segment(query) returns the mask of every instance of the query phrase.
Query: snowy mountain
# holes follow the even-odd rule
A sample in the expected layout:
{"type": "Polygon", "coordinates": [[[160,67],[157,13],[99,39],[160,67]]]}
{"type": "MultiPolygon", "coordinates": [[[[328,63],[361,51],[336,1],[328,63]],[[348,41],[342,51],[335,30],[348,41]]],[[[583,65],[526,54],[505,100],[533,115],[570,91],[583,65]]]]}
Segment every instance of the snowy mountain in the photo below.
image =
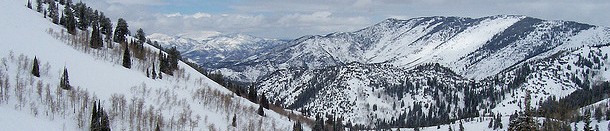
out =
{"type": "Polygon", "coordinates": [[[560,50],[587,45],[605,43],[609,36],[607,28],[567,21],[551,21],[522,16],[501,15],[480,18],[442,17],[425,17],[406,20],[389,19],[377,24],[355,32],[335,33],[326,35],[306,36],[289,42],[287,47],[277,47],[268,53],[240,63],[236,66],[225,68],[225,73],[238,75],[231,77],[243,81],[255,81],[263,76],[276,70],[295,67],[299,68],[318,69],[330,66],[343,65],[350,62],[371,63],[384,63],[403,68],[411,68],[421,64],[430,63],[439,63],[450,68],[457,73],[466,77],[479,80],[494,75],[507,68],[536,56],[544,57],[560,50]]]}
{"type": "Polygon", "coordinates": [[[199,32],[180,34],[173,36],[166,35],[157,33],[149,35],[147,38],[153,41],[157,41],[161,46],[166,48],[175,47],[183,54],[183,57],[191,59],[196,63],[210,69],[215,69],[230,66],[246,58],[260,54],[263,52],[267,52],[272,48],[284,43],[284,41],[272,39],[261,38],[243,34],[222,34],[219,32],[212,32],[208,31],[206,32],[199,32]]]}
{"type": "MultiPolygon", "coordinates": [[[[264,108],[265,117],[259,115],[255,109],[259,106],[221,86],[182,62],[178,63],[178,69],[174,71],[173,76],[159,72],[159,77],[148,77],[149,70],[155,70],[152,64],[158,62],[159,49],[145,44],[142,49],[144,53],[143,58],[131,57],[132,68],[122,66],[124,50],[130,51],[118,43],[104,43],[104,48],[94,49],[89,47],[87,30],[77,30],[75,35],[68,34],[63,26],[54,24],[40,13],[25,7],[24,1],[0,0],[0,17],[2,21],[0,25],[0,46],[0,100],[0,130],[90,130],[95,102],[99,102],[102,116],[106,116],[111,130],[153,130],[157,128],[164,130],[290,130],[293,124],[289,118],[264,108]],[[69,77],[70,90],[60,89],[60,79],[64,75],[69,77]],[[34,68],[34,58],[40,63],[40,78],[32,75],[34,68]],[[113,44],[113,48],[105,47],[113,44]]],[[[63,5],[52,2],[63,9],[63,5]]]]}
{"type": "Polygon", "coordinates": [[[506,116],[522,109],[521,103],[526,91],[532,92],[534,107],[538,108],[540,102],[545,102],[549,97],[563,98],[578,90],[583,90],[598,86],[608,78],[606,67],[607,60],[605,56],[610,42],[610,28],[603,27],[568,21],[544,20],[523,16],[505,15],[477,18],[447,17],[423,17],[406,20],[390,19],[358,31],[309,36],[289,41],[283,46],[278,46],[263,54],[251,57],[234,65],[219,69],[227,76],[239,81],[255,82],[259,93],[264,93],[273,101],[277,101],[286,107],[301,111],[312,116],[320,114],[328,118],[329,114],[343,118],[363,127],[413,127],[428,126],[446,123],[452,120],[499,113],[506,116]]]}

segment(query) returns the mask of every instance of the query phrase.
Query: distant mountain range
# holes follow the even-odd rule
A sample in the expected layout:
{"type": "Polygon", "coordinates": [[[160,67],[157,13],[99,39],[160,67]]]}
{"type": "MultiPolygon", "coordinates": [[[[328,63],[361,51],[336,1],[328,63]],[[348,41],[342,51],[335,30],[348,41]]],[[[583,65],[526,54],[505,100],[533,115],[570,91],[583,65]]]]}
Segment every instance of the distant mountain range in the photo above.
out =
{"type": "Polygon", "coordinates": [[[267,51],[272,48],[285,42],[281,40],[261,38],[243,34],[223,34],[219,32],[207,31],[197,32],[181,34],[175,36],[171,36],[157,33],[149,35],[147,38],[151,40],[156,41],[162,46],[167,48],[172,47],[176,47],[184,55],[182,56],[190,59],[206,68],[214,69],[221,68],[232,65],[244,59],[267,51]]]}
{"type": "Polygon", "coordinates": [[[172,41],[164,42],[184,48],[184,56],[196,60],[203,58],[225,64],[211,65],[198,61],[205,66],[221,71],[226,76],[238,81],[255,83],[259,93],[264,93],[272,100],[283,106],[312,114],[335,114],[357,124],[368,126],[384,125],[405,126],[400,124],[416,122],[408,127],[435,125],[433,123],[445,123],[451,119],[471,117],[493,112],[509,115],[520,109],[517,105],[528,89],[538,101],[545,101],[549,96],[563,97],[579,89],[588,88],[610,76],[605,63],[609,63],[606,55],[610,49],[610,28],[569,21],[545,20],[525,16],[511,15],[499,15],[479,18],[447,17],[440,16],[415,18],[406,20],[389,19],[357,31],[307,36],[292,40],[284,41],[258,38],[241,41],[240,37],[212,37],[203,44],[208,49],[181,46],[172,41]],[[250,45],[237,47],[251,47],[237,50],[220,50],[231,45],[250,45]],[[229,54],[237,55],[226,60],[216,59],[229,54]],[[243,44],[226,44],[222,41],[239,41],[243,44]],[[196,51],[206,51],[211,53],[188,53],[196,51]],[[388,123],[374,123],[382,121],[388,123]]]}

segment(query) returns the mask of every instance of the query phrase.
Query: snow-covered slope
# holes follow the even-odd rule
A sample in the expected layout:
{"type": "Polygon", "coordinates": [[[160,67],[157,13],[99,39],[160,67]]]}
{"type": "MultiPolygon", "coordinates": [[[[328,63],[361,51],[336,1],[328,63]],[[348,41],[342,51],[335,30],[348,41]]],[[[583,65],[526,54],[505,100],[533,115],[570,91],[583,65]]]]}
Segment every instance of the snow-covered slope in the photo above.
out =
{"type": "Polygon", "coordinates": [[[115,43],[114,49],[105,48],[97,50],[89,48],[87,43],[79,43],[79,39],[67,34],[63,28],[50,22],[39,13],[24,6],[25,1],[15,0],[0,0],[0,30],[0,57],[1,61],[0,68],[0,95],[0,130],[88,130],[92,108],[93,101],[99,100],[109,116],[111,128],[115,130],[153,130],[158,123],[163,130],[289,130],[293,123],[286,118],[270,110],[265,110],[266,116],[262,117],[255,113],[258,106],[222,87],[183,63],[179,63],[180,69],[175,72],[173,77],[164,73],[162,79],[154,79],[147,77],[145,71],[150,68],[152,63],[157,62],[156,55],[158,50],[149,45],[144,47],[153,54],[144,59],[132,58],[132,68],[128,69],[121,66],[123,48],[115,43]],[[74,88],[70,90],[63,90],[59,88],[59,80],[64,68],[68,70],[70,83],[74,88]],[[36,78],[30,74],[34,56],[39,60],[41,76],[36,78]],[[231,120],[236,120],[237,127],[231,127],[231,120]],[[232,119],[235,114],[237,119],[232,119]]]}
{"type": "Polygon", "coordinates": [[[437,63],[450,68],[460,75],[479,80],[494,75],[507,68],[536,56],[544,57],[560,50],[587,45],[603,43],[610,37],[608,28],[567,21],[549,21],[524,16],[502,15],[478,18],[446,17],[423,17],[406,20],[388,19],[375,25],[354,32],[336,33],[325,35],[307,36],[291,41],[285,46],[277,47],[265,55],[260,55],[242,62],[235,66],[230,66],[223,70],[229,74],[235,74],[234,79],[245,81],[255,81],[267,74],[279,69],[292,68],[300,68],[317,69],[354,62],[367,63],[384,63],[403,68],[411,68],[421,64],[430,63],[437,63]]]}
{"type": "Polygon", "coordinates": [[[206,68],[215,69],[230,66],[240,61],[249,57],[259,55],[260,53],[267,52],[272,48],[282,44],[284,41],[272,39],[261,38],[243,34],[222,34],[218,32],[196,32],[192,33],[188,33],[172,36],[156,33],[146,37],[152,41],[157,41],[162,46],[167,48],[176,47],[183,55],[183,57],[188,58],[192,60],[206,68]]]}
{"type": "Polygon", "coordinates": [[[501,15],[474,19],[455,17],[425,17],[406,20],[389,19],[360,31],[312,36],[307,36],[291,41],[284,47],[278,47],[266,54],[251,58],[234,66],[221,69],[225,74],[237,80],[256,81],[260,92],[290,108],[313,114],[334,114],[354,123],[369,126],[383,125],[404,126],[396,123],[407,123],[407,126],[428,126],[427,124],[444,123],[452,119],[499,113],[506,115],[512,114],[516,110],[521,110],[520,104],[526,91],[532,92],[534,107],[551,96],[559,98],[566,96],[575,91],[603,81],[607,81],[606,57],[610,35],[609,28],[567,21],[548,21],[529,17],[501,15]]]}

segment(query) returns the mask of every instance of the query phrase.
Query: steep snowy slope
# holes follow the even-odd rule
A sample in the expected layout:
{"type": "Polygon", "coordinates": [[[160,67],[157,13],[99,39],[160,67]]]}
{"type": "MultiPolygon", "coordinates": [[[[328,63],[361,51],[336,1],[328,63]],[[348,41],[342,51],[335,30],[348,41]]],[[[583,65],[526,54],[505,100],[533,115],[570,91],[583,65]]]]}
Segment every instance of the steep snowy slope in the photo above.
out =
{"type": "Polygon", "coordinates": [[[269,52],[270,49],[282,44],[284,41],[273,39],[260,38],[243,34],[221,34],[217,32],[203,32],[197,33],[180,34],[174,37],[157,33],[147,36],[152,41],[157,41],[161,46],[166,48],[175,47],[183,54],[183,57],[188,58],[194,61],[198,64],[204,67],[214,69],[230,66],[240,61],[249,57],[258,55],[264,52],[269,52]]]}
{"type": "Polygon", "coordinates": [[[265,75],[279,69],[292,68],[300,68],[317,69],[354,62],[367,63],[384,63],[403,68],[412,68],[418,65],[428,63],[437,63],[450,68],[460,75],[479,80],[496,74],[509,67],[536,56],[545,57],[558,51],[574,47],[603,43],[610,35],[607,28],[567,21],[551,21],[522,16],[501,15],[480,18],[444,17],[425,17],[406,20],[388,19],[382,22],[355,32],[335,33],[326,35],[306,36],[289,42],[287,46],[277,47],[265,55],[258,56],[240,63],[236,66],[230,66],[222,70],[228,74],[235,74],[234,79],[245,81],[255,81],[265,75]]]}
{"type": "Polygon", "coordinates": [[[404,126],[408,127],[425,126],[447,122],[451,120],[495,113],[509,115],[521,109],[520,104],[527,90],[532,92],[534,106],[552,96],[560,99],[579,89],[586,89],[595,84],[608,80],[606,67],[610,32],[608,28],[563,21],[547,21],[521,16],[495,16],[476,19],[449,17],[428,17],[405,20],[389,19],[381,23],[359,31],[348,33],[337,33],[324,36],[307,36],[290,42],[290,46],[286,48],[275,48],[276,53],[270,53],[247,61],[225,70],[230,73],[246,72],[233,78],[239,79],[256,80],[260,93],[265,93],[273,100],[281,101],[285,106],[311,114],[334,114],[354,123],[366,126],[404,126]]]}
{"type": "Polygon", "coordinates": [[[65,29],[44,19],[41,14],[24,6],[25,1],[15,0],[0,0],[0,17],[2,21],[0,25],[0,60],[0,90],[0,114],[2,114],[0,130],[37,130],[41,129],[50,130],[88,130],[94,100],[100,100],[102,106],[109,115],[110,125],[113,130],[153,130],[157,124],[164,130],[289,130],[293,123],[286,118],[269,110],[265,110],[267,116],[263,117],[256,114],[257,105],[235,95],[230,91],[222,87],[183,63],[179,63],[180,70],[175,71],[174,76],[163,74],[163,79],[154,79],[147,77],[145,72],[157,59],[158,50],[149,45],[144,47],[153,54],[144,59],[132,58],[132,69],[121,67],[123,47],[115,43],[114,49],[106,48],[97,50],[89,48],[87,42],[83,43],[79,42],[80,38],[88,37],[74,37],[65,33],[65,29]],[[68,70],[72,90],[62,90],[59,86],[59,80],[64,68],[68,70]],[[39,60],[41,76],[36,78],[30,74],[34,56],[39,60]],[[231,127],[231,120],[236,121],[237,127],[231,127]],[[10,120],[15,118],[20,120],[10,120]],[[32,126],[41,126],[37,128],[32,126]]]}

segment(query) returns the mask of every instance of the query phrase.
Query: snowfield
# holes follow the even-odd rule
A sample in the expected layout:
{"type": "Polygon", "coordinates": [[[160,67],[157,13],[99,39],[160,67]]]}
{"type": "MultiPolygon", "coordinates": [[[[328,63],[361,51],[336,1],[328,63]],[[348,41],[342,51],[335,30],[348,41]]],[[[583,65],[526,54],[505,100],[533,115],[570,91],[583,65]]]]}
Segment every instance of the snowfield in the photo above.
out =
{"type": "MultiPolygon", "coordinates": [[[[258,105],[238,96],[181,62],[174,76],[163,74],[163,79],[151,79],[146,76],[145,70],[151,68],[150,64],[157,61],[155,56],[142,60],[132,57],[132,69],[128,69],[121,66],[122,58],[122,48],[114,42],[114,49],[105,48],[100,50],[89,49],[85,48],[66,34],[63,27],[53,24],[39,13],[24,6],[26,1],[16,0],[0,0],[0,41],[0,57],[1,61],[0,72],[3,94],[0,103],[0,130],[88,130],[93,101],[100,100],[103,107],[109,115],[111,128],[115,130],[152,130],[158,122],[163,130],[290,130],[294,122],[270,110],[265,110],[266,116],[262,117],[255,113],[258,105]],[[70,84],[75,88],[70,91],[58,89],[59,80],[65,66],[68,70],[70,84]],[[32,66],[31,62],[35,56],[39,60],[41,70],[41,78],[33,77],[30,73],[32,66]],[[231,120],[236,115],[237,127],[231,127],[231,120]]],[[[158,54],[158,49],[145,45],[146,49],[158,54]]]]}

